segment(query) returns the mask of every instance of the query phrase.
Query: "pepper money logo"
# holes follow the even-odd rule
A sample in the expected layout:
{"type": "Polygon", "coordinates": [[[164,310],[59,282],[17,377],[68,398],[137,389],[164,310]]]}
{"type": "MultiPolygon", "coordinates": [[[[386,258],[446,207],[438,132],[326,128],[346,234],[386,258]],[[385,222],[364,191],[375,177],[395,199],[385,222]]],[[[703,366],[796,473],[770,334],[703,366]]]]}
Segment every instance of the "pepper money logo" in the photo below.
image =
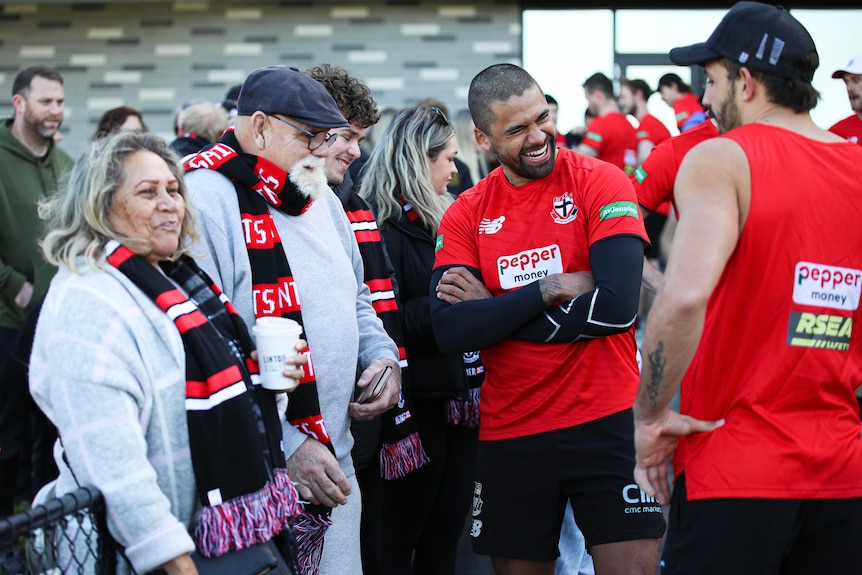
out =
{"type": "Polygon", "coordinates": [[[542,247],[523,251],[517,254],[500,256],[497,260],[498,278],[503,289],[512,289],[525,285],[554,273],[562,273],[563,269],[561,253],[557,243],[542,247]]]}
{"type": "Polygon", "coordinates": [[[801,261],[795,266],[793,293],[793,301],[798,304],[852,311],[858,308],[862,291],[862,270],[832,266],[809,262],[801,261]]]}

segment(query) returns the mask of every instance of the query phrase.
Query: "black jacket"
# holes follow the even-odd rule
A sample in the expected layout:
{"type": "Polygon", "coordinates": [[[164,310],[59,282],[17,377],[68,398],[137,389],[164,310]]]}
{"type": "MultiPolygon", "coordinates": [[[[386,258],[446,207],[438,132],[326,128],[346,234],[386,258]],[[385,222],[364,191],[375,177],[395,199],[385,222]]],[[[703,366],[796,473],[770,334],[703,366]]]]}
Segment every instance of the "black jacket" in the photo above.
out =
{"type": "Polygon", "coordinates": [[[388,254],[394,267],[399,288],[399,308],[411,378],[411,391],[415,399],[437,398],[454,399],[466,399],[468,391],[462,353],[444,353],[439,350],[432,328],[429,295],[429,285],[435,257],[435,238],[418,224],[412,222],[401,212],[398,221],[390,220],[381,231],[388,254]]]}

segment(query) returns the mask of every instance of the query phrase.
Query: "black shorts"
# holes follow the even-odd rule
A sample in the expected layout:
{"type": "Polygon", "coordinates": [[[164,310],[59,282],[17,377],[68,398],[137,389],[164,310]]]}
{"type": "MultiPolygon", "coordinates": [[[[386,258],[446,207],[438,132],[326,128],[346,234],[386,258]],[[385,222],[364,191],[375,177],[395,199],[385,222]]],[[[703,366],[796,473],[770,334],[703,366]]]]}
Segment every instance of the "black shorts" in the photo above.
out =
{"type": "Polygon", "coordinates": [[[687,501],[684,473],[675,480],[669,517],[668,535],[662,559],[662,575],[696,574],[701,575],[806,575],[817,573],[840,575],[862,572],[859,549],[862,538],[862,498],[831,500],[747,499],[729,498],[687,501]]]}
{"type": "Polygon", "coordinates": [[[471,532],[474,553],[524,560],[554,560],[558,555],[558,541],[567,499],[571,500],[576,520],[586,539],[587,546],[641,539],[659,539],[666,528],[660,505],[640,490],[634,482],[633,416],[630,409],[597,420],[573,427],[512,439],[493,441],[480,441],[473,503],[471,532]]]}

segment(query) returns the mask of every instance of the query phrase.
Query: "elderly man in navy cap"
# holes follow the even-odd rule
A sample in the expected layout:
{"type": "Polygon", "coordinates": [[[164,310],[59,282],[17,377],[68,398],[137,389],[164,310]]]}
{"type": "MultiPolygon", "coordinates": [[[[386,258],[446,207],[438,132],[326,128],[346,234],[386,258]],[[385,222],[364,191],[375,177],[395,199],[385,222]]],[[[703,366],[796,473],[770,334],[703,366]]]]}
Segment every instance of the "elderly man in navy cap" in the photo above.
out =
{"type": "Polygon", "coordinates": [[[644,492],[671,506],[663,574],[759,574],[860,573],[859,543],[862,539],[862,437],[855,391],[862,380],[862,305],[862,226],[862,197],[859,186],[862,149],[815,125],[809,113],[820,97],[811,82],[820,59],[808,31],[781,6],[739,1],[729,11],[706,42],[670,50],[670,60],[679,65],[703,65],[708,79],[704,99],[716,118],[721,136],[699,143],[683,158],[674,189],[680,217],[664,281],[652,308],[643,343],[644,365],[635,409],[636,479],[644,492]],[[667,406],[681,384],[680,414],[667,406]],[[671,500],[666,459],[673,459],[674,481],[671,500]]]}
{"type": "Polygon", "coordinates": [[[326,88],[294,67],[269,66],[250,73],[239,94],[236,125],[217,143],[186,160],[188,188],[200,215],[200,229],[209,253],[202,252],[200,264],[221,286],[251,329],[257,318],[268,316],[290,317],[301,323],[311,358],[299,386],[287,396],[283,439],[288,471],[306,507],[295,527],[302,573],[361,574],[359,531],[361,503],[351,456],[350,419],[368,420],[391,408],[399,400],[400,382],[397,347],[387,335],[372,306],[357,244],[338,198],[329,191],[323,163],[337,134],[329,130],[349,127],[326,88]],[[364,387],[388,365],[392,374],[381,394],[367,404],[353,402],[357,365],[362,372],[357,385],[364,387]]]}

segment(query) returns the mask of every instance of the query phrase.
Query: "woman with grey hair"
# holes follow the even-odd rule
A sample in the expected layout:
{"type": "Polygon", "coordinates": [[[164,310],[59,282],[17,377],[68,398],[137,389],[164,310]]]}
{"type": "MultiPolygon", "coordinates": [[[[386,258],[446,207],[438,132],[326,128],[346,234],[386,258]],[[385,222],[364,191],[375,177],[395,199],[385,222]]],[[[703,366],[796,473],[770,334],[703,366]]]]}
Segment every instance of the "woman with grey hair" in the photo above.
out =
{"type": "Polygon", "coordinates": [[[398,287],[398,306],[405,343],[413,405],[412,413],[430,463],[404,477],[383,482],[382,559],[385,574],[410,573],[444,575],[454,573],[456,552],[473,491],[473,475],[478,437],[475,418],[470,422],[459,416],[458,407],[463,407],[471,396],[461,353],[443,353],[438,348],[432,331],[429,298],[429,285],[434,258],[436,230],[453,198],[446,189],[456,169],[457,142],[453,127],[440,109],[435,107],[412,107],[397,112],[369,158],[359,193],[372,207],[395,271],[398,287]]]}
{"type": "MultiPolygon", "coordinates": [[[[135,132],[123,132],[95,142],[76,163],[65,190],[40,207],[50,229],[41,246],[47,260],[59,267],[39,315],[31,360],[30,385],[35,400],[58,429],[60,440],[55,451],[60,474],[56,486],[57,496],[90,484],[105,495],[109,530],[138,574],[162,568],[170,575],[198,573],[190,554],[212,557],[285,539],[290,545],[290,522],[297,509],[296,493],[287,476],[275,395],[260,388],[255,349],[245,326],[221,292],[187,254],[196,239],[194,210],[187,203],[183,172],[173,152],[159,136],[135,132]]],[[[288,356],[285,376],[300,378],[305,358],[288,356]]]]}

